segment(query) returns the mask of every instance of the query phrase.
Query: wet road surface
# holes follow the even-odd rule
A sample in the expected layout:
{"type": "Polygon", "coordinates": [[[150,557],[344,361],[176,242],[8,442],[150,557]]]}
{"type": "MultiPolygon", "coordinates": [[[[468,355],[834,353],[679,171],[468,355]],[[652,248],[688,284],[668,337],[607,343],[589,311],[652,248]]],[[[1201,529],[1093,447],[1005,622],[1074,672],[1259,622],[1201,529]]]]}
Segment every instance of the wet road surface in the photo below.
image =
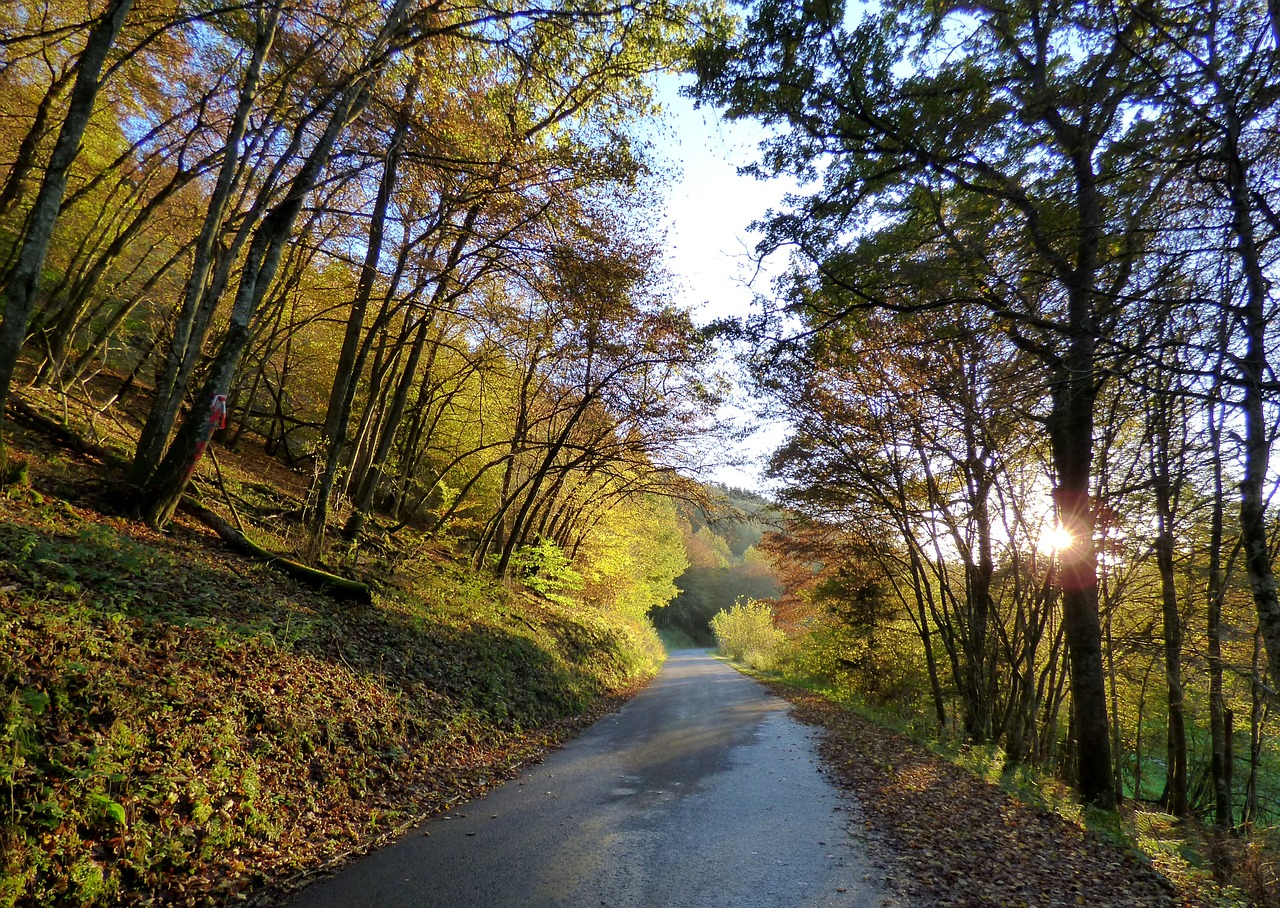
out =
{"type": "Polygon", "coordinates": [[[787,717],[785,701],[699,650],[674,653],[649,688],[556,753],[490,794],[439,818],[298,894],[292,908],[543,908],[547,906],[592,906],[698,908],[900,908],[902,902],[872,887],[878,879],[860,841],[849,832],[849,807],[820,773],[810,730],[787,717]]]}

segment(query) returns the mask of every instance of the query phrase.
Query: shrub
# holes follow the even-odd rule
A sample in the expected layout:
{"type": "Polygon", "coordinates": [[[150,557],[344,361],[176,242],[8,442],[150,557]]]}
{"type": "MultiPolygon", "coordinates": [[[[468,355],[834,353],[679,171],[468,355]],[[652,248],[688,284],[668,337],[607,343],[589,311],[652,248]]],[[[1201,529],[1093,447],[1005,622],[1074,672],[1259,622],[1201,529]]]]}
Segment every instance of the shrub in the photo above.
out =
{"type": "Polygon", "coordinates": [[[565,594],[580,591],[583,587],[583,576],[574,569],[568,556],[552,539],[540,538],[536,546],[525,545],[517,549],[511,560],[512,574],[523,582],[525,586],[560,604],[573,604],[575,600],[565,594]]]}
{"type": "Polygon", "coordinates": [[[739,602],[728,610],[721,610],[710,620],[711,628],[716,638],[720,652],[728,658],[754,669],[767,669],[772,667],[781,655],[787,640],[785,633],[773,626],[773,610],[768,603],[751,599],[739,602]]]}

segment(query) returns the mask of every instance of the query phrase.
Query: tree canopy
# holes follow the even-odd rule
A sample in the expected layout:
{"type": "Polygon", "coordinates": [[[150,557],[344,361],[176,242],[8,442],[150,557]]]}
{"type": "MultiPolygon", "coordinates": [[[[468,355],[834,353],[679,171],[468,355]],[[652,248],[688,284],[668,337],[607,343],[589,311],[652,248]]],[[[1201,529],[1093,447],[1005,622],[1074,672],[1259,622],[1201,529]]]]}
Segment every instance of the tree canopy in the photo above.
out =
{"type": "MultiPolygon", "coordinates": [[[[820,575],[842,608],[879,603],[864,619],[882,623],[896,611],[920,639],[938,720],[945,720],[947,686],[959,692],[964,728],[977,741],[996,735],[1015,753],[1059,739],[1058,706],[1064,702],[1070,773],[1086,801],[1107,805],[1122,793],[1116,626],[1155,604],[1169,698],[1171,804],[1185,801],[1183,694],[1186,622],[1207,614],[1212,650],[1231,590],[1246,583],[1270,678],[1280,677],[1280,618],[1272,572],[1274,525],[1265,505],[1274,487],[1276,301],[1268,274],[1275,252],[1276,41],[1268,8],[1262,3],[1213,3],[1208,10],[1177,3],[884,3],[857,9],[837,3],[763,3],[749,4],[743,31],[730,43],[706,42],[699,55],[697,97],[770,126],[756,172],[799,178],[802,188],[763,220],[760,253],[789,252],[792,271],[749,325],[756,385],[795,429],[772,463],[803,538],[832,555],[820,575]],[[1226,494],[1239,510],[1234,534],[1222,521],[1226,494]],[[1065,542],[1047,544],[1053,523],[1065,542]]],[[[1213,735],[1222,742],[1220,687],[1215,681],[1213,735]]]]}

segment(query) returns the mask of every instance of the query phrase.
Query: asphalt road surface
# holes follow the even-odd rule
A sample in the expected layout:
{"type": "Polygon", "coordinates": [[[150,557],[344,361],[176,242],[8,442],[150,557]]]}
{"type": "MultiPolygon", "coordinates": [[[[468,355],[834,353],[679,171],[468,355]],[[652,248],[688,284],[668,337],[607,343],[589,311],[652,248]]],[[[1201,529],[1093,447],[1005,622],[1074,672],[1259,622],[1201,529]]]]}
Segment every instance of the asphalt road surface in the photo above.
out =
{"type": "Polygon", "coordinates": [[[809,729],[788,718],[785,701],[700,651],[674,652],[648,689],[544,761],[488,795],[428,824],[299,893],[292,908],[543,908],[547,906],[613,906],[629,908],[881,908],[901,903],[874,886],[879,880],[856,834],[850,807],[822,776],[809,729]]]}

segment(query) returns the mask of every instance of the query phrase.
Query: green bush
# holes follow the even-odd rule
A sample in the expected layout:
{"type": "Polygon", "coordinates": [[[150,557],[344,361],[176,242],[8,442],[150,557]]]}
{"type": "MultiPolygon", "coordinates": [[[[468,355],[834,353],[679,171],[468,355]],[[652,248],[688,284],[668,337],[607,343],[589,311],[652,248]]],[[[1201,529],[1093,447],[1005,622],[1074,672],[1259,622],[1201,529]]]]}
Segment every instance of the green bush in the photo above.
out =
{"type": "Polygon", "coordinates": [[[712,618],[710,623],[721,653],[728,658],[754,669],[767,669],[774,666],[782,654],[787,641],[786,633],[774,627],[772,609],[768,603],[751,599],[739,602],[728,610],[721,610],[712,618]]]}
{"type": "Polygon", "coordinates": [[[511,560],[512,574],[523,582],[526,587],[536,591],[552,601],[564,604],[571,604],[576,601],[565,593],[571,594],[582,590],[584,581],[582,575],[575,570],[569,557],[553,540],[541,537],[536,545],[525,545],[516,550],[511,560]]]}

